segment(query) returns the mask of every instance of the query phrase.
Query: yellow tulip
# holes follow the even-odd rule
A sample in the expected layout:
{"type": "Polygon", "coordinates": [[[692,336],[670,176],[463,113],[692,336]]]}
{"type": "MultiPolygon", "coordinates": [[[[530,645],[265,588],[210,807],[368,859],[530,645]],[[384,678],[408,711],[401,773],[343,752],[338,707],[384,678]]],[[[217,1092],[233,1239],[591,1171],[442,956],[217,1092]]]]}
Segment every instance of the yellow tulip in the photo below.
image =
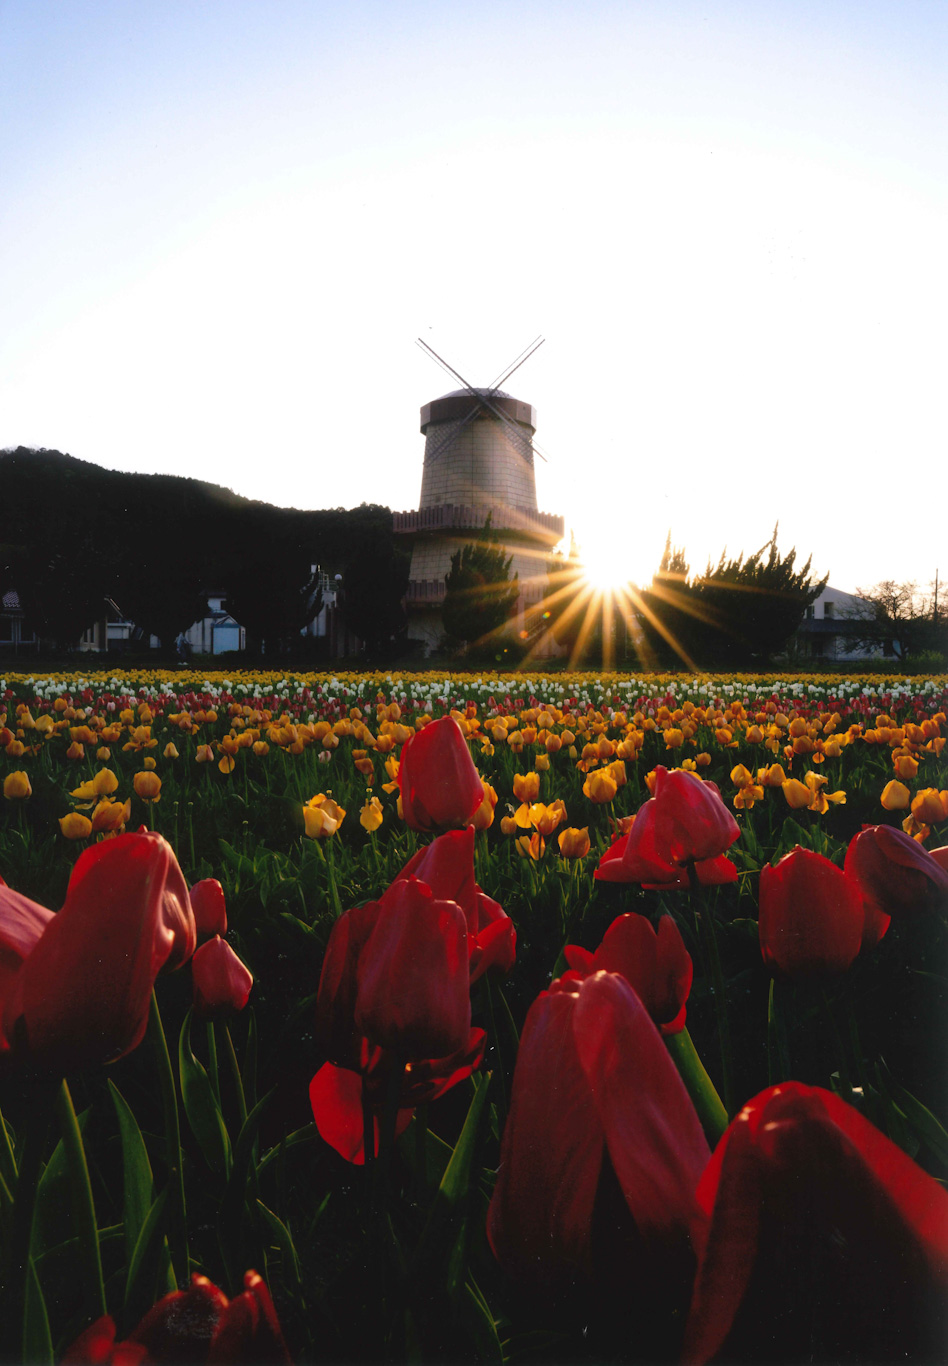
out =
{"type": "Polygon", "coordinates": [[[677,728],[670,728],[664,731],[664,741],[667,749],[671,749],[681,747],[684,742],[684,736],[682,730],[677,728]]]}
{"type": "Polygon", "coordinates": [[[883,790],[880,800],[884,808],[891,811],[900,810],[905,810],[909,808],[911,798],[909,789],[902,783],[896,780],[890,780],[883,790]]]}
{"type": "Polygon", "coordinates": [[[509,815],[501,817],[501,830],[503,834],[508,836],[516,834],[518,827],[518,823],[515,817],[509,815]]]}
{"type": "Polygon", "coordinates": [[[106,763],[111,759],[111,752],[110,748],[106,746],[101,746],[96,752],[96,759],[101,762],[106,763]]]}
{"type": "Polygon", "coordinates": [[[537,755],[535,759],[535,770],[539,772],[547,772],[550,768],[550,760],[548,752],[544,752],[537,755]]]}
{"type": "Polygon", "coordinates": [[[789,806],[794,810],[806,809],[810,806],[812,799],[812,794],[806,784],[794,779],[788,779],[781,784],[783,792],[789,806]]]}
{"type": "Polygon", "coordinates": [[[160,801],[161,779],[156,773],[146,770],[133,775],[133,788],[140,799],[150,802],[160,801]]]}
{"type": "Polygon", "coordinates": [[[253,753],[259,757],[262,757],[269,753],[269,745],[266,741],[258,740],[252,744],[253,753]]]}
{"type": "Polygon", "coordinates": [[[93,833],[121,831],[130,818],[131,810],[130,800],[123,803],[107,798],[103,798],[98,803],[93,811],[91,820],[93,833]]]}
{"type": "Polygon", "coordinates": [[[901,754],[893,757],[893,768],[897,779],[912,779],[917,775],[919,764],[911,755],[901,754]]]}
{"type": "Polygon", "coordinates": [[[3,787],[3,794],[5,798],[13,800],[30,798],[32,790],[28,774],[23,771],[13,771],[4,778],[3,787]]]}
{"type": "Polygon", "coordinates": [[[787,776],[781,764],[775,763],[768,767],[758,768],[757,782],[766,787],[782,787],[787,781],[787,776]]]}
{"type": "Polygon", "coordinates": [[[310,838],[327,838],[332,836],[339,828],[346,814],[344,809],[324,794],[317,794],[303,808],[305,835],[310,838]]]}
{"type": "Polygon", "coordinates": [[[742,788],[753,784],[753,776],[743,764],[739,764],[732,769],[729,776],[732,783],[736,786],[742,788]]]}
{"type": "Polygon", "coordinates": [[[539,795],[540,781],[538,773],[534,771],[526,774],[515,773],[513,779],[513,791],[516,798],[523,803],[535,802],[539,795]]]}
{"type": "Polygon", "coordinates": [[[515,842],[518,855],[522,857],[527,857],[533,860],[538,860],[543,854],[545,850],[545,840],[536,832],[531,836],[521,836],[515,842]]]}
{"type": "Polygon", "coordinates": [[[195,760],[199,763],[212,762],[214,757],[212,748],[210,744],[204,744],[197,747],[195,755],[195,760]]]}
{"type": "Polygon", "coordinates": [[[583,786],[584,795],[596,804],[604,804],[613,800],[618,789],[618,784],[614,775],[607,770],[595,770],[590,773],[583,786]]]}
{"type": "Polygon", "coordinates": [[[166,746],[163,752],[163,756],[168,759],[177,759],[179,756],[179,752],[173,742],[169,742],[166,746]]]}
{"type": "Polygon", "coordinates": [[[219,769],[223,774],[228,775],[233,772],[236,765],[233,755],[227,753],[223,753],[220,758],[217,765],[219,769]]]}
{"type": "Polygon", "coordinates": [[[153,770],[157,767],[155,759],[151,756],[145,756],[143,760],[143,766],[145,770],[153,770]]]}
{"type": "Polygon", "coordinates": [[[77,741],[73,741],[68,748],[66,752],[66,758],[74,761],[84,758],[84,750],[82,744],[77,741]]]}
{"type": "Polygon", "coordinates": [[[559,847],[561,856],[567,858],[584,858],[590,851],[591,843],[587,827],[580,829],[570,827],[562,831],[558,838],[559,847]]]}
{"type": "Polygon", "coordinates": [[[911,802],[911,813],[918,824],[937,824],[948,819],[948,811],[939,791],[934,788],[927,788],[920,791],[911,802]]]}
{"type": "Polygon", "coordinates": [[[367,831],[371,832],[379,828],[383,821],[384,815],[382,806],[379,798],[374,796],[365,803],[360,813],[360,823],[367,831]]]}
{"type": "Polygon", "coordinates": [[[92,833],[92,822],[85,816],[77,812],[72,812],[59,820],[61,831],[64,837],[71,840],[88,839],[92,833]]]}
{"type": "Polygon", "coordinates": [[[475,830],[486,830],[492,825],[494,818],[494,811],[498,799],[497,794],[491,785],[482,779],[482,784],[484,792],[484,797],[481,805],[475,813],[472,822],[475,830]]]}

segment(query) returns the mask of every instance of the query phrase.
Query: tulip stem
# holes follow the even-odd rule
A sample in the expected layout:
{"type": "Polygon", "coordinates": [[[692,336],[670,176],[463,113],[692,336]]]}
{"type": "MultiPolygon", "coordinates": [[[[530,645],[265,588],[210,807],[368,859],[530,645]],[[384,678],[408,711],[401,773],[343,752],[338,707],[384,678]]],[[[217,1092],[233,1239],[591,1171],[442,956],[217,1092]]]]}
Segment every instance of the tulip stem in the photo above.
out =
{"type": "Polygon", "coordinates": [[[491,1042],[494,1052],[497,1081],[498,1115],[502,1131],[506,1121],[507,1109],[507,1093],[505,1072],[500,1041],[497,1029],[492,992],[489,978],[486,973],[483,978],[484,991],[486,999],[491,1042]]]}
{"type": "Polygon", "coordinates": [[[778,1007],[778,996],[775,978],[771,978],[768,1000],[767,1027],[768,1061],[768,1081],[771,1086],[790,1079],[791,1069],[788,1042],[784,1019],[778,1007]]]}
{"type": "Polygon", "coordinates": [[[685,1085],[711,1147],[715,1146],[727,1128],[728,1116],[726,1109],[703,1064],[687,1029],[665,1036],[666,1046],[685,1085]]]}
{"type": "MultiPolygon", "coordinates": [[[[241,1127],[246,1121],[248,1115],[243,1079],[230,1032],[229,1026],[225,1025],[224,1031],[228,1061],[234,1083],[241,1127]]],[[[214,1057],[216,1077],[216,1051],[214,1057]]],[[[209,1033],[213,1026],[209,1024],[209,1033]]]]}
{"type": "Polygon", "coordinates": [[[91,1182],[81,1133],[67,1082],[63,1078],[56,1097],[57,1117],[61,1128],[74,1212],[75,1230],[79,1247],[80,1277],[85,1283],[85,1309],[91,1320],[105,1315],[107,1311],[98,1230],[91,1182]]]}
{"type": "Polygon", "coordinates": [[[14,1204],[12,1234],[9,1246],[5,1251],[3,1270],[4,1294],[4,1312],[2,1318],[3,1359],[11,1361],[23,1360],[23,1331],[25,1324],[26,1287],[29,1266],[37,1188],[49,1129],[54,1093],[46,1082],[38,1082],[29,1098],[26,1127],[20,1154],[14,1204]]]}
{"type": "Polygon", "coordinates": [[[329,886],[332,904],[336,920],[342,916],[343,910],[336,880],[334,862],[334,852],[331,838],[326,841],[327,846],[325,859],[329,886]]]}
{"type": "Polygon", "coordinates": [[[165,1126],[166,1156],[169,1173],[170,1199],[170,1221],[169,1240],[179,1285],[187,1285],[190,1274],[190,1262],[188,1246],[184,1181],[179,1119],[174,1075],[156,995],[153,989],[148,1029],[157,1066],[165,1126]]]}
{"type": "Polygon", "coordinates": [[[851,1075],[845,1045],[837,1024],[831,1001],[826,990],[821,988],[821,999],[830,1033],[833,1039],[836,1054],[838,1061],[840,1083],[844,1093],[843,1097],[849,1104],[853,1104],[853,1091],[851,1075]]]}
{"type": "Polygon", "coordinates": [[[871,1092],[859,1032],[858,1023],[853,994],[852,979],[851,975],[847,975],[844,984],[844,989],[848,1018],[849,1035],[854,1057],[856,1071],[862,1091],[864,1104],[868,1106],[871,1098],[871,1092]]]}
{"type": "Polygon", "coordinates": [[[686,864],[692,903],[711,970],[711,987],[718,1030],[721,1060],[723,1098],[728,1117],[732,1118],[734,1113],[730,1039],[724,980],[713,919],[704,899],[693,859],[689,859],[686,864]]]}
{"type": "Polygon", "coordinates": [[[428,1109],[427,1102],[418,1106],[414,1115],[415,1139],[416,1179],[418,1184],[419,1204],[423,1204],[427,1193],[427,1141],[428,1125],[427,1121],[428,1109]]]}
{"type": "Polygon", "coordinates": [[[214,1020],[208,1020],[206,1026],[208,1054],[208,1073],[214,1095],[219,1107],[220,1105],[220,1091],[218,1061],[214,1020]]]}
{"type": "Polygon", "coordinates": [[[376,1156],[375,1149],[375,1131],[374,1116],[368,1091],[367,1080],[363,1075],[361,1089],[363,1128],[364,1164],[367,1171],[371,1171],[374,1165],[376,1156]]]}

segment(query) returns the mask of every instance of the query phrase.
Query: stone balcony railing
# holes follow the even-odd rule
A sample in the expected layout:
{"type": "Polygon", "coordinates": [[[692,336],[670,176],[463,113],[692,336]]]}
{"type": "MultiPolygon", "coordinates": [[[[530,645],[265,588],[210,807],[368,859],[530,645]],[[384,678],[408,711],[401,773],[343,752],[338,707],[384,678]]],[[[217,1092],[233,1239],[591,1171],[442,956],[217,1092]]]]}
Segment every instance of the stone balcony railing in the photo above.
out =
{"type": "Polygon", "coordinates": [[[488,515],[492,514],[491,528],[496,532],[507,531],[538,538],[552,545],[563,537],[565,529],[563,517],[526,508],[492,508],[484,506],[469,506],[448,504],[422,508],[414,511],[393,513],[393,530],[395,534],[406,534],[458,530],[482,530],[488,515]]]}
{"type": "MultiPolygon", "coordinates": [[[[410,580],[405,596],[406,604],[420,605],[440,605],[445,597],[446,587],[444,580],[410,580]]],[[[523,586],[521,595],[525,602],[533,604],[540,601],[544,595],[543,585],[530,583],[523,586]]]]}

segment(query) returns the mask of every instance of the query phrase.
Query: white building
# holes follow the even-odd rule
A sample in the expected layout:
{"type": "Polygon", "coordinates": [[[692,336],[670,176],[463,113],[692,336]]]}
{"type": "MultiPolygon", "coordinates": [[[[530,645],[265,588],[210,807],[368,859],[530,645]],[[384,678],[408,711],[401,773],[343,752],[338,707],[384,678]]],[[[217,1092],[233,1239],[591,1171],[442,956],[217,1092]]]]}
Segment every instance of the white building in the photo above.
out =
{"type": "MultiPolygon", "coordinates": [[[[813,604],[806,609],[806,616],[795,636],[805,656],[811,658],[857,660],[878,656],[879,648],[862,645],[847,649],[847,642],[859,635],[859,616],[868,617],[871,613],[871,604],[864,598],[827,586],[813,604]]],[[[884,653],[892,655],[891,647],[887,647],[884,653]]]]}

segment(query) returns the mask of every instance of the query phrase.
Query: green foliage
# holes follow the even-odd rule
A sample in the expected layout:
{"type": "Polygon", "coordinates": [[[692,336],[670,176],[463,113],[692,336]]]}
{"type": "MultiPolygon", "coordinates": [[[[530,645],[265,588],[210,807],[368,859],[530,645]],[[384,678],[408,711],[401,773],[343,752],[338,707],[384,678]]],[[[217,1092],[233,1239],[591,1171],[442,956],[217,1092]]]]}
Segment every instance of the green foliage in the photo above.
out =
{"type": "Polygon", "coordinates": [[[403,637],[406,627],[406,616],[402,603],[408,584],[410,560],[406,553],[395,545],[391,536],[368,534],[358,538],[344,575],[345,609],[347,622],[351,630],[364,641],[369,652],[374,654],[389,649],[403,637]]]}
{"type": "MultiPolygon", "coordinates": [[[[224,488],[195,479],[109,471],[56,451],[19,449],[0,452],[0,589],[17,588],[28,625],[58,650],[75,649],[83,632],[104,615],[107,596],[146,634],[159,637],[163,656],[172,654],[176,637],[205,614],[208,592],[224,592],[228,609],[246,630],[249,652],[285,655],[300,646],[300,631],[319,609],[312,564],[329,573],[346,572],[368,548],[377,563],[394,560],[391,512],[371,503],[354,509],[298,510],[245,499],[224,488]]],[[[390,599],[396,582],[389,573],[385,591],[390,599]]]]}
{"type": "Polygon", "coordinates": [[[910,659],[922,665],[927,656],[928,668],[941,668],[948,653],[948,616],[938,602],[937,579],[934,594],[930,597],[921,592],[914,581],[900,583],[890,580],[884,580],[867,589],[857,589],[858,595],[864,603],[849,616],[845,648],[850,651],[859,648],[877,648],[893,655],[901,662],[910,659]]]}
{"type": "Polygon", "coordinates": [[[658,659],[681,658],[701,667],[756,665],[777,655],[802,622],[807,608],[821,593],[829,576],[817,581],[811,576],[811,557],[797,569],[795,548],[781,556],[775,527],[772,539],[749,557],[728,558],[725,550],[715,566],[710,561],[703,575],[690,577],[683,549],[672,548],[669,534],[660,567],[643,597],[647,611],[643,615],[643,627],[649,647],[658,659]]]}
{"type": "Polygon", "coordinates": [[[461,547],[452,558],[450,571],[446,577],[446,593],[442,613],[443,624],[449,640],[456,644],[465,643],[469,646],[491,646],[496,640],[500,629],[512,614],[519,594],[518,575],[510,576],[511,560],[491,527],[489,515],[476,540],[461,547]]]}

